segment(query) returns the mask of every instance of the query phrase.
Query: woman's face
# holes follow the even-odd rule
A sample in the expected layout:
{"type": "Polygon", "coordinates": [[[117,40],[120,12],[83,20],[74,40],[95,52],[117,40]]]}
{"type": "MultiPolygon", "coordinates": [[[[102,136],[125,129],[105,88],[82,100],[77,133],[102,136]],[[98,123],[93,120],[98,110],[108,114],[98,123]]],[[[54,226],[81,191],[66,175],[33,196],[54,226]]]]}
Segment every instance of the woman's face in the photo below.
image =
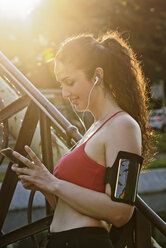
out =
{"type": "Polygon", "coordinates": [[[90,90],[93,84],[93,81],[87,79],[86,74],[81,70],[76,69],[73,65],[69,64],[64,64],[58,61],[55,65],[55,72],[56,80],[59,82],[62,89],[62,94],[63,98],[68,99],[73,103],[78,111],[84,111],[86,108],[88,104],[88,98],[90,90]]]}

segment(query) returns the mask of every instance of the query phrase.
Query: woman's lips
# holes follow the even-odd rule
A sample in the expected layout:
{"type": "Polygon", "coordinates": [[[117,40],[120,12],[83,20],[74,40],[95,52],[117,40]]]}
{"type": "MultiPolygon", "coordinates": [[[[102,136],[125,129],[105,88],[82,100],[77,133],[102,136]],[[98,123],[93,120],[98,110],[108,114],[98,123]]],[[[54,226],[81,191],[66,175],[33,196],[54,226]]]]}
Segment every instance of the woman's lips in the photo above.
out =
{"type": "Polygon", "coordinates": [[[74,99],[71,99],[72,103],[75,105],[79,104],[78,103],[78,98],[74,99]]]}

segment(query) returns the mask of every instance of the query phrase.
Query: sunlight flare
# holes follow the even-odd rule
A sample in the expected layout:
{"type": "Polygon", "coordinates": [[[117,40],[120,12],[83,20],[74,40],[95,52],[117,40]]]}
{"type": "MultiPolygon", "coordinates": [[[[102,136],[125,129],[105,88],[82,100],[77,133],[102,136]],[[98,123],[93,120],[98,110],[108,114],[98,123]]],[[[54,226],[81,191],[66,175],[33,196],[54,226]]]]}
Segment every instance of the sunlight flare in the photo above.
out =
{"type": "Polygon", "coordinates": [[[43,0],[0,0],[0,18],[7,19],[18,19],[25,20],[37,6],[43,0]]]}

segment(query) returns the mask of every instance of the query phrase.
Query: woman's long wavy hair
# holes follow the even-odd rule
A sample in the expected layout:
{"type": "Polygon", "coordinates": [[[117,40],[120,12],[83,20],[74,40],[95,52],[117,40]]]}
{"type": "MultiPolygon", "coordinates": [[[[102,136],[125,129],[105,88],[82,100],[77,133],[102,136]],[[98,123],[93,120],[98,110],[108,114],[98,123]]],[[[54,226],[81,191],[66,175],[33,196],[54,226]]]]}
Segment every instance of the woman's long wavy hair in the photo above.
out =
{"type": "Polygon", "coordinates": [[[99,67],[103,68],[104,73],[104,77],[103,79],[105,90],[111,94],[119,106],[121,108],[127,112],[137,121],[140,126],[142,133],[142,155],[144,158],[144,166],[153,152],[151,141],[153,132],[148,124],[148,110],[147,106],[148,104],[147,83],[143,74],[139,63],[134,53],[126,41],[121,36],[118,32],[110,32],[96,39],[90,34],[84,34],[65,40],[57,52],[55,60],[60,61],[65,64],[72,64],[75,68],[83,70],[86,74],[87,78],[90,79],[94,76],[95,69],[99,67]]]}

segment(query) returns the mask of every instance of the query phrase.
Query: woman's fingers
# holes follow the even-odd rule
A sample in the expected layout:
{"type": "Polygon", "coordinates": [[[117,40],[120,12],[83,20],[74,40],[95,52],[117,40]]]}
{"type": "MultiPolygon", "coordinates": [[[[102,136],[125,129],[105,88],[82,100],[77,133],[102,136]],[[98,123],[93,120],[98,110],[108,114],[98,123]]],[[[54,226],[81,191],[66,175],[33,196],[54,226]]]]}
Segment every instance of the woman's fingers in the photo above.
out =
{"type": "Polygon", "coordinates": [[[13,164],[11,168],[14,172],[15,170],[15,172],[17,175],[18,176],[21,174],[14,169],[16,169],[20,166],[17,164],[13,164]]]}
{"type": "Polygon", "coordinates": [[[28,167],[31,168],[34,166],[32,162],[30,160],[23,156],[19,153],[15,151],[14,150],[13,154],[15,157],[28,167]]]}
{"type": "MultiPolygon", "coordinates": [[[[12,171],[13,169],[14,168],[18,168],[20,166],[17,164],[13,164],[12,167],[12,171]]],[[[21,174],[19,173],[15,171],[17,175],[21,174]]]]}
{"type": "Polygon", "coordinates": [[[17,177],[21,180],[23,180],[29,182],[30,185],[32,182],[32,180],[30,176],[26,174],[21,174],[17,177]]]}
{"type": "Polygon", "coordinates": [[[25,150],[28,154],[32,160],[33,161],[31,161],[17,152],[13,152],[13,155],[19,160],[27,166],[23,167],[20,167],[13,164],[12,169],[14,171],[17,173],[19,179],[21,179],[23,187],[29,189],[39,190],[43,189],[44,190],[48,185],[50,183],[49,178],[51,178],[50,174],[51,175],[52,175],[47,169],[41,162],[34,152],[32,151],[30,147],[26,146],[25,145],[25,150]]]}
{"type": "Polygon", "coordinates": [[[41,166],[42,164],[40,160],[37,156],[32,150],[29,146],[26,145],[25,148],[26,151],[30,157],[34,162],[36,165],[41,166]]]}
{"type": "Polygon", "coordinates": [[[36,185],[35,184],[33,177],[30,176],[26,174],[20,174],[18,177],[21,181],[24,188],[34,190],[41,190],[39,189],[41,188],[36,185]]]}
{"type": "Polygon", "coordinates": [[[29,146],[26,145],[25,148],[25,150],[28,154],[32,160],[31,162],[30,160],[19,153],[15,151],[13,153],[14,156],[24,164],[28,167],[32,169],[33,169],[35,165],[37,165],[41,167],[42,165],[43,167],[43,165],[40,160],[32,150],[29,146]]]}
{"type": "Polygon", "coordinates": [[[30,175],[30,171],[31,172],[28,168],[29,167],[25,167],[23,168],[18,166],[20,165],[16,164],[13,164],[11,168],[14,172],[15,171],[18,176],[22,174],[30,175]]]}

